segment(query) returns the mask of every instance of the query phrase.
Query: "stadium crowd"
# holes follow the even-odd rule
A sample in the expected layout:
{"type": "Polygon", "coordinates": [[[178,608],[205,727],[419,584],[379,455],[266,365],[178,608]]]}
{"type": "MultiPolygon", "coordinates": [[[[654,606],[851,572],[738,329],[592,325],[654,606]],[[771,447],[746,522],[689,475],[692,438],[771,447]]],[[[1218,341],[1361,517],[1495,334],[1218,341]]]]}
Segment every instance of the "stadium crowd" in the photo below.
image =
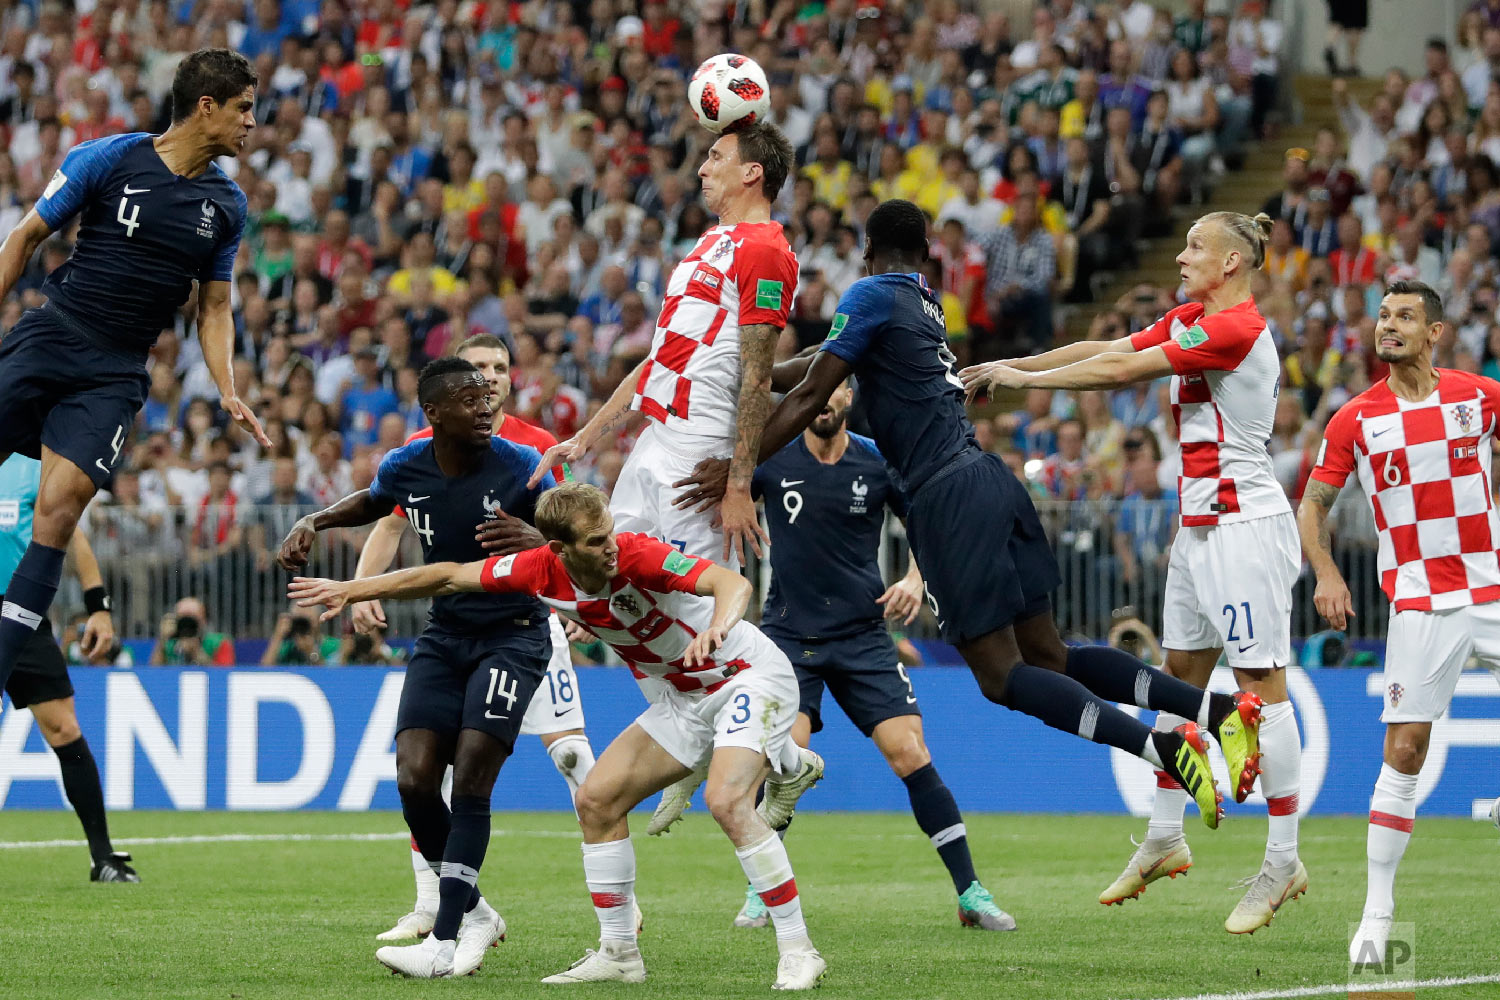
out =
{"type": "MultiPolygon", "coordinates": [[[[425,422],[415,397],[417,369],[474,333],[493,333],[511,348],[510,411],[567,438],[648,350],[665,277],[712,221],[698,201],[695,171],[712,136],[696,126],[684,99],[685,79],[699,61],[722,50],[750,53],[770,74],[773,116],[797,149],[798,169],[774,207],[802,266],[783,354],[824,338],[839,296],[862,272],[863,222],[882,198],[908,197],[932,217],[932,281],[942,286],[952,345],[961,362],[1032,352],[1053,343],[1066,303],[1091,301],[1106,270],[1129,269],[1141,237],[1162,233],[1275,126],[1283,29],[1259,0],[1229,6],[1192,0],[1178,17],[1147,3],[1038,3],[1024,20],[969,0],[848,0],[401,2],[91,0],[0,5],[0,232],[15,226],[74,144],[114,132],[165,128],[173,69],[195,47],[230,46],[247,54],[260,73],[255,128],[245,155],[224,165],[248,195],[250,215],[234,279],[237,386],[264,420],[274,447],[264,450],[223,419],[195,337],[192,300],[155,348],[149,399],[128,445],[129,458],[87,523],[107,573],[174,600],[270,569],[270,549],[290,522],[289,505],[325,504],[369,483],[380,458],[425,422]]],[[[1433,47],[1423,79],[1392,76],[1368,110],[1345,100],[1342,128],[1287,156],[1286,189],[1267,206],[1283,221],[1259,297],[1287,352],[1287,385],[1274,448],[1289,491],[1305,478],[1325,414],[1377,372],[1367,350],[1372,290],[1390,274],[1439,272],[1456,315],[1453,363],[1500,366],[1494,285],[1500,93],[1489,93],[1485,68],[1500,57],[1500,30],[1468,20],[1467,48],[1453,58],[1433,47]]],[[[1074,621],[1094,625],[1122,602],[1152,615],[1173,523],[1173,432],[1162,385],[1110,396],[1033,393],[1018,412],[979,421],[980,441],[1011,458],[1040,498],[1103,501],[1054,513],[1060,547],[1089,555],[1083,576],[1106,582],[1074,621]]],[[[1173,290],[1141,287],[1098,315],[1091,336],[1120,337],[1171,308],[1173,290]]],[[[69,250],[58,233],[0,309],[2,336],[69,250]]],[[[632,440],[629,429],[573,473],[610,489],[632,440]]],[[[285,606],[272,587],[250,604],[236,628],[269,635],[285,606]]],[[[154,634],[167,604],[136,612],[122,623],[129,634],[154,634]]],[[[359,535],[331,540],[351,567],[359,535]]]]}

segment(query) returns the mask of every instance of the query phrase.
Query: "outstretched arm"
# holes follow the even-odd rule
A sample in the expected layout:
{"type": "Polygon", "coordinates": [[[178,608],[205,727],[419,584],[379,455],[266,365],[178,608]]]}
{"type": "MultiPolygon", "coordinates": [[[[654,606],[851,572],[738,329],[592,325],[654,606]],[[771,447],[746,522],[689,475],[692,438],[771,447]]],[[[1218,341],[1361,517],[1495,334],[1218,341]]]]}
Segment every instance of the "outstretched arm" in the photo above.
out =
{"type": "Polygon", "coordinates": [[[219,392],[221,407],[262,446],[270,448],[272,444],[249,406],[238,397],[233,377],[232,360],[235,335],[230,296],[230,281],[205,281],[200,284],[198,330],[204,360],[219,392]]]}
{"type": "Polygon", "coordinates": [[[318,531],[338,527],[354,527],[367,525],[394,510],[394,502],[373,498],[367,489],[351,494],[329,507],[298,520],[281,544],[277,560],[283,569],[297,570],[306,564],[308,553],[318,531]]]}
{"type": "Polygon", "coordinates": [[[1116,388],[1173,374],[1173,368],[1165,352],[1158,346],[1143,351],[1127,353],[1104,351],[1083,360],[1047,371],[1024,371],[997,363],[966,369],[963,379],[968,397],[973,398],[989,388],[1034,388],[1084,390],[1116,388]]]}
{"type": "Polygon", "coordinates": [[[818,351],[804,377],[783,399],[771,415],[761,436],[758,462],[764,462],[777,453],[813,422],[834,392],[850,375],[852,368],[848,362],[829,351],[818,351]]]}
{"type": "Polygon", "coordinates": [[[572,437],[550,447],[544,454],[527,485],[533,489],[541,482],[547,471],[556,466],[579,460],[605,434],[630,416],[630,404],[648,361],[642,361],[617,387],[599,411],[572,437]]]}
{"type": "Polygon", "coordinates": [[[483,560],[464,564],[451,562],[437,563],[351,581],[339,581],[317,578],[294,578],[288,589],[288,596],[300,607],[327,606],[321,620],[335,619],[345,604],[381,599],[404,600],[482,590],[483,560]]]}
{"type": "Polygon", "coordinates": [[[1314,597],[1316,609],[1336,630],[1346,629],[1347,618],[1354,616],[1351,593],[1332,556],[1327,520],[1330,511],[1340,492],[1339,488],[1315,479],[1309,479],[1297,515],[1299,533],[1304,554],[1318,581],[1314,597]]]}

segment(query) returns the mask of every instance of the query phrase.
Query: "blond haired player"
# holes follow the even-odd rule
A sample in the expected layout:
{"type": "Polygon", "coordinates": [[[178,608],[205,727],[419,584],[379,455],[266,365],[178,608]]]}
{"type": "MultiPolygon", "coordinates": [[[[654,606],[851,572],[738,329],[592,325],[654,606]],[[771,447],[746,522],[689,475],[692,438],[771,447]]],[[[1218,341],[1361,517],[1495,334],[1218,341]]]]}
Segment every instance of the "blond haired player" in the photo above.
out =
{"type": "MultiPolygon", "coordinates": [[[[1291,591],[1300,569],[1295,518],[1275,477],[1266,444],[1271,434],[1281,371],[1275,342],[1251,295],[1251,274],[1263,265],[1271,220],[1217,211],[1196,220],[1177,259],[1187,302],[1144,330],[1114,342],[1082,342],[1031,358],[975,366],[960,373],[971,394],[988,386],[1105,390],[1171,375],[1172,410],[1179,429],[1183,464],[1179,485],[1182,526],[1173,543],[1166,584],[1163,645],[1167,650],[1166,672],[1205,689],[1220,655],[1226,656],[1241,689],[1240,714],[1245,723],[1246,757],[1229,762],[1236,800],[1245,801],[1259,772],[1270,815],[1264,863],[1224,925],[1230,933],[1250,933],[1270,922],[1280,905],[1306,891],[1308,877],[1297,851],[1301,745],[1284,671],[1292,661],[1290,638],[1291,591]]],[[[1192,863],[1181,825],[1188,794],[1162,770],[1147,835],[1120,876],[1099,897],[1107,905],[1138,897],[1152,881],[1185,871],[1192,863]]],[[[1159,714],[1156,727],[1169,730],[1184,720],[1159,714]]]]}
{"type": "MultiPolygon", "coordinates": [[[[571,659],[570,646],[557,615],[550,617],[552,649],[545,680],[527,707],[519,734],[537,735],[568,787],[570,802],[594,762],[594,753],[586,734],[581,692],[571,659]]],[[[493,433],[505,439],[543,451],[557,443],[551,434],[501,410],[511,390],[510,353],[502,340],[486,332],[467,337],[454,353],[475,366],[489,386],[489,401],[494,417],[493,433]]],[[[400,918],[392,928],[377,935],[380,941],[405,941],[425,937],[433,928],[439,903],[439,879],[412,839],[410,855],[416,886],[414,909],[400,918]]],[[[409,522],[401,505],[377,522],[364,544],[355,572],[356,578],[375,575],[389,569],[409,522]]],[[[376,601],[357,604],[350,611],[356,631],[373,633],[386,627],[383,609],[376,601]]],[[[494,540],[485,547],[499,547],[509,539],[504,529],[515,520],[498,511],[494,520],[488,520],[480,531],[494,540]]],[[[430,426],[410,436],[406,443],[433,435],[430,426]]],[[[559,483],[568,477],[567,470],[560,465],[552,470],[559,483]]]]}
{"type": "Polygon", "coordinates": [[[1367,840],[1368,882],[1362,920],[1349,949],[1351,964],[1383,964],[1394,912],[1394,879],[1413,829],[1419,775],[1426,757],[1433,722],[1446,712],[1463,666],[1472,653],[1494,669],[1500,665],[1500,520],[1493,503],[1492,451],[1500,414],[1500,384],[1483,376],[1433,367],[1433,348],[1443,332],[1443,307],[1437,292],[1417,280],[1389,284],[1377,316],[1376,355],[1390,366],[1389,376],[1342,406],[1330,421],[1298,514],[1303,549],[1317,577],[1315,607],[1336,629],[1343,629],[1353,610],[1350,592],[1330,553],[1326,518],[1344,483],[1355,472],[1371,506],[1379,533],[1378,564],[1381,586],[1391,604],[1381,720],[1387,724],[1382,767],[1372,795],[1367,840]]]}
{"type": "Polygon", "coordinates": [[[478,591],[535,596],[562,616],[586,626],[615,649],[639,680],[653,679],[651,706],[604,751],[576,796],[586,880],[601,928],[600,948],[545,982],[559,984],[605,981],[642,982],[646,976],[633,909],[636,863],[627,820],[630,808],[709,760],[706,797],[710,811],[734,844],[741,867],[770,910],[780,952],[775,989],[809,989],[818,984],[827,968],[808,936],[793,872],[783,843],[755,812],[755,793],[768,772],[795,769],[801,760],[791,734],[798,707],[798,686],[789,660],[755,626],[742,620],[753,589],[745,578],[641,533],[615,533],[604,492],[588,484],[568,483],[547,491],[539,501],[535,520],[548,545],[512,555],[464,564],[440,563],[347,583],[298,577],[289,592],[303,606],[326,604],[330,619],[348,602],[381,598],[410,598],[478,591]]]}
{"type": "MultiPolygon", "coordinates": [[[[715,560],[738,571],[747,543],[759,557],[765,536],[750,492],[761,436],[770,408],[774,348],[795,299],[799,266],[779,223],[771,220],[771,208],[793,165],[793,149],[776,125],[758,123],[715,140],[698,172],[705,204],[719,219],[672,272],[657,320],[650,355],[622,382],[598,413],[574,436],[544,453],[543,467],[576,460],[633,411],[640,411],[649,421],[625,463],[611,497],[610,508],[619,530],[653,535],[687,554],[715,560]],[[700,461],[730,456],[727,488],[718,511],[673,506],[700,461]]],[[[822,775],[822,760],[805,750],[801,769],[766,790],[787,808],[822,775]]],[[[695,774],[666,793],[651,830],[659,833],[680,815],[703,776],[695,774]]]]}

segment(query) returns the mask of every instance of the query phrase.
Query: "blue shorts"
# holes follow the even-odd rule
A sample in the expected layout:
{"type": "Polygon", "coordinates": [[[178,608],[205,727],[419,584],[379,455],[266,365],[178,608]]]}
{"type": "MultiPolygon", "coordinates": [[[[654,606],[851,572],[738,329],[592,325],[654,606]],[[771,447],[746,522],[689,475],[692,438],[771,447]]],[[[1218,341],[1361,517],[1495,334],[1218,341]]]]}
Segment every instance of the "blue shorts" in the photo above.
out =
{"type": "Polygon", "coordinates": [[[71,328],[55,309],[46,306],[27,311],[0,344],[0,454],[15,453],[40,459],[42,445],[76,465],[101,489],[108,481],[122,457],[123,447],[150,388],[143,355],[110,352],[71,328]]]}
{"type": "Polygon", "coordinates": [[[958,645],[1050,610],[1050,596],[1062,582],[1057,563],[1030,496],[998,455],[982,452],[976,459],[929,480],[918,489],[908,508],[907,529],[912,551],[926,581],[929,600],[945,641],[958,645]]]}
{"type": "Polygon", "coordinates": [[[552,652],[551,635],[544,616],[527,626],[508,628],[497,634],[480,638],[455,635],[429,627],[416,641],[407,669],[398,710],[396,730],[425,729],[440,733],[456,733],[461,729],[475,729],[497,738],[510,752],[535,691],[542,682],[552,652]]]}
{"type": "Polygon", "coordinates": [[[800,691],[799,711],[809,716],[814,734],[822,729],[821,702],[825,686],[848,717],[867,738],[879,723],[898,716],[921,716],[912,686],[899,661],[894,643],[882,626],[845,638],[815,641],[767,635],[793,664],[800,691]]]}

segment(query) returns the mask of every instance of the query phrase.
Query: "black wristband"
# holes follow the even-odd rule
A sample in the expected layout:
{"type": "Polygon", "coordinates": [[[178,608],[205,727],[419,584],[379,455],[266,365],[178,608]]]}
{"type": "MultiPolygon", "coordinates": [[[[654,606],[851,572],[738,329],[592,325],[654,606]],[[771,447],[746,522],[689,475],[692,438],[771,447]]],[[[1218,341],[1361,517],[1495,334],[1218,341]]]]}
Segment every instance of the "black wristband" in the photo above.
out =
{"type": "Polygon", "coordinates": [[[110,599],[104,587],[100,586],[87,589],[83,595],[86,610],[91,615],[102,611],[106,613],[112,611],[110,599]]]}

